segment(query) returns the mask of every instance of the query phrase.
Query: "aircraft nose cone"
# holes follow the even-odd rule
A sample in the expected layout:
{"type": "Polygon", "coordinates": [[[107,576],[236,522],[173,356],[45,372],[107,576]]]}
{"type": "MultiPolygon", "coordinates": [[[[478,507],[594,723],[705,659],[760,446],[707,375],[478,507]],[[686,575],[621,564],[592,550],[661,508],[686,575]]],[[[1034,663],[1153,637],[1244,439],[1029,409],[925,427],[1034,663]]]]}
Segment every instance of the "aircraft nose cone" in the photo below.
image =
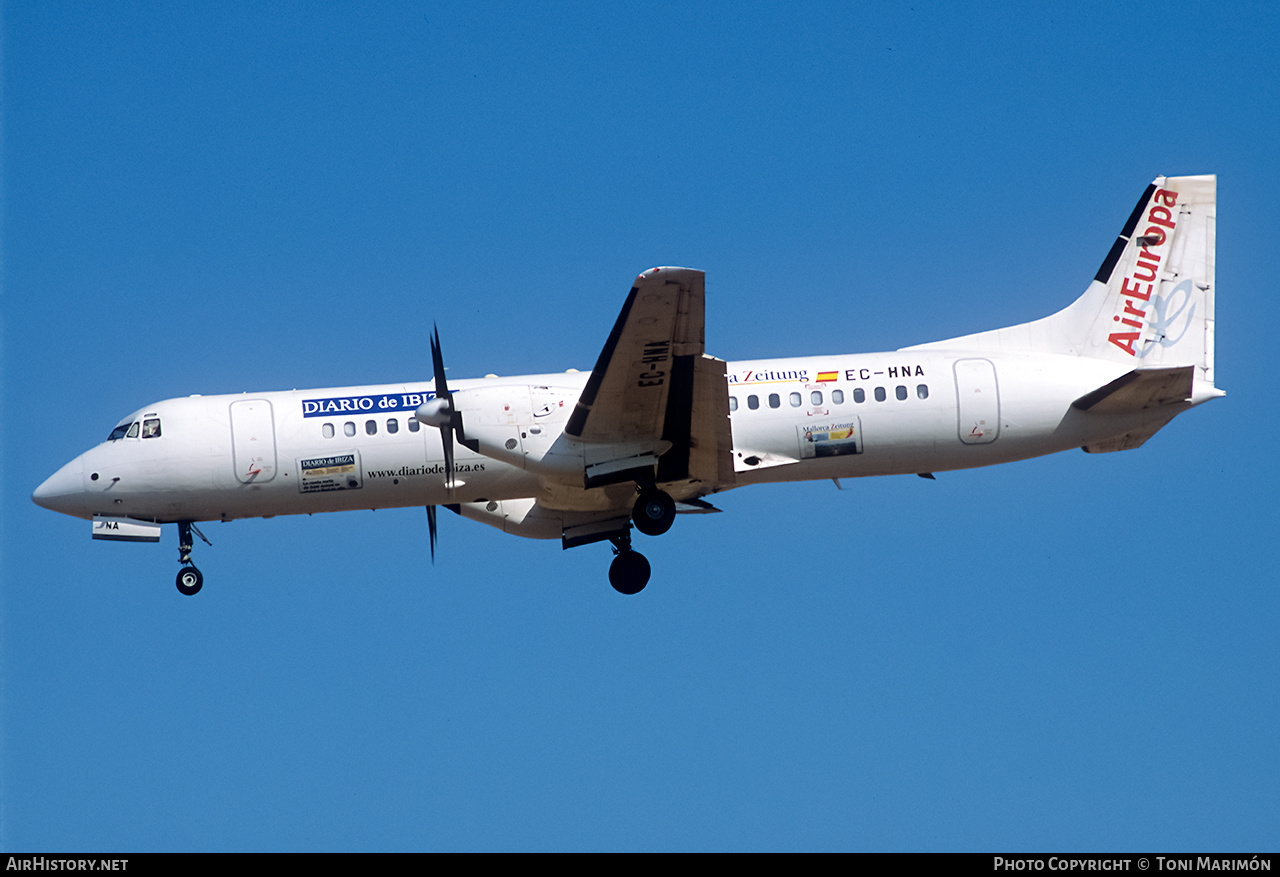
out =
{"type": "Polygon", "coordinates": [[[75,515],[84,499],[83,466],[81,458],[77,458],[61,468],[36,488],[32,495],[33,502],[42,507],[55,511],[75,515]]]}

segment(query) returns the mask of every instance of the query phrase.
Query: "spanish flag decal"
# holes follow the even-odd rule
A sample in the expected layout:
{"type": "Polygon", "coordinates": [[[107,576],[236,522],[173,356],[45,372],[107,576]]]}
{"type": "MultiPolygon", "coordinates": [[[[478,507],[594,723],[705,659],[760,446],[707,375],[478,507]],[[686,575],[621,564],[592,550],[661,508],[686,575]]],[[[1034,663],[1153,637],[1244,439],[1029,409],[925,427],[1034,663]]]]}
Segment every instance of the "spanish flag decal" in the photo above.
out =
{"type": "Polygon", "coordinates": [[[838,377],[838,371],[826,371],[818,373],[815,381],[820,382],[835,381],[838,377]]]}

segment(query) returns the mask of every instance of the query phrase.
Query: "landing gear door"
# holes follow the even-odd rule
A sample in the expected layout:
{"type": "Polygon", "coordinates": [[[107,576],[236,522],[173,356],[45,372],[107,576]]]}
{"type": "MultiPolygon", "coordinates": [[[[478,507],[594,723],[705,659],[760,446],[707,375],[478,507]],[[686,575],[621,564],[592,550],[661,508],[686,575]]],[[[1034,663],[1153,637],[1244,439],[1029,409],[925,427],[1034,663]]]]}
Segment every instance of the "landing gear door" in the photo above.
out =
{"type": "Polygon", "coordinates": [[[235,401],[230,407],[232,444],[235,473],[239,482],[245,484],[258,484],[272,481],[276,472],[276,452],[272,403],[264,399],[235,401]]]}

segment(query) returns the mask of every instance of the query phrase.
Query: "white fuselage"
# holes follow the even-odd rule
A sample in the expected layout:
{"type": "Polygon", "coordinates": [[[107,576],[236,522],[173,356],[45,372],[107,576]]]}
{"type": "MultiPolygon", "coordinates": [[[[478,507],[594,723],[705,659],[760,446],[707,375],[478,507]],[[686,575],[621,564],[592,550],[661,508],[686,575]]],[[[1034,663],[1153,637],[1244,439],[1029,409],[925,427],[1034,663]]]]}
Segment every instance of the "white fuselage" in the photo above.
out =
{"type": "Polygon", "coordinates": [[[679,512],[716,512],[702,497],[748,484],[932,472],[987,466],[1081,447],[1093,453],[1136,449],[1175,416],[1222,393],[1214,384],[1216,177],[1157,177],[1145,190],[1083,293],[1062,310],[1037,320],[882,353],[723,362],[705,352],[705,274],[697,269],[659,265],[637,275],[591,372],[447,382],[438,331],[431,338],[433,382],[175,399],[157,403],[121,422],[104,443],[77,458],[39,486],[32,497],[39,505],[94,521],[93,538],[158,542],[162,523],[177,523],[181,564],[176,587],[187,595],[200,591],[203,576],[189,561],[195,521],[425,505],[432,550],[437,532],[436,505],[518,536],[560,540],[564,549],[608,540],[615,554],[608,574],[613,588],[630,595],[646,586],[652,567],[631,544],[631,530],[653,537],[667,532],[679,512]]]}
{"type": "MultiPolygon", "coordinates": [[[[456,446],[457,486],[447,489],[440,432],[413,419],[416,406],[433,395],[433,385],[426,382],[179,398],[155,403],[120,423],[121,437],[99,444],[62,468],[35,492],[39,504],[77,517],[114,516],[161,522],[213,520],[536,497],[547,490],[545,479],[519,466],[456,446]]],[[[1129,370],[1125,364],[1065,355],[918,351],[732,362],[726,364],[735,475],[731,483],[676,486],[671,492],[678,500],[753,483],[928,472],[985,466],[1078,447],[1143,427],[1147,412],[1100,416],[1073,409],[1071,402],[1129,370]]],[[[459,381],[454,390],[502,388],[498,400],[526,443],[559,434],[587,379],[585,372],[459,381]]],[[[578,483],[556,493],[562,507],[591,508],[591,493],[578,483]]],[[[1194,399],[1159,411],[1161,421],[1204,400],[1194,399]]]]}

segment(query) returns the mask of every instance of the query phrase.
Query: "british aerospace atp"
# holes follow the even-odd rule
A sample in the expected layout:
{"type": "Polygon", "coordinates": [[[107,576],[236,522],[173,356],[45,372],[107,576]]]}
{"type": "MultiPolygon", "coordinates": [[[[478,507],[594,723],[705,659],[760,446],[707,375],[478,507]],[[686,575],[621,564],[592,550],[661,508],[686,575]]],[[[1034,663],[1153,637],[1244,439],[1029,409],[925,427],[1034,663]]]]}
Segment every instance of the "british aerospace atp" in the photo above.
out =
{"type": "Polygon", "coordinates": [[[199,522],[376,508],[425,506],[433,555],[439,506],[515,536],[560,540],[563,549],[607,541],[614,554],[608,577],[618,592],[636,594],[650,579],[650,564],[633,546],[632,529],[652,538],[667,532],[678,514],[717,512],[705,497],[751,484],[934,472],[999,464],[1075,448],[1097,453],[1136,449],[1178,414],[1223,394],[1214,383],[1214,317],[1216,176],[1159,177],[1147,187],[1082,296],[1056,314],[1032,322],[886,352],[726,362],[704,352],[704,274],[687,268],[657,267],[638,275],[591,371],[447,382],[438,330],[432,339],[433,381],[170,399],[147,405],[117,423],[105,441],[65,465],[33,491],[36,504],[91,521],[94,539],[156,542],[164,524],[176,524],[179,536],[178,591],[195,595],[204,579],[190,557],[199,522]]]}

